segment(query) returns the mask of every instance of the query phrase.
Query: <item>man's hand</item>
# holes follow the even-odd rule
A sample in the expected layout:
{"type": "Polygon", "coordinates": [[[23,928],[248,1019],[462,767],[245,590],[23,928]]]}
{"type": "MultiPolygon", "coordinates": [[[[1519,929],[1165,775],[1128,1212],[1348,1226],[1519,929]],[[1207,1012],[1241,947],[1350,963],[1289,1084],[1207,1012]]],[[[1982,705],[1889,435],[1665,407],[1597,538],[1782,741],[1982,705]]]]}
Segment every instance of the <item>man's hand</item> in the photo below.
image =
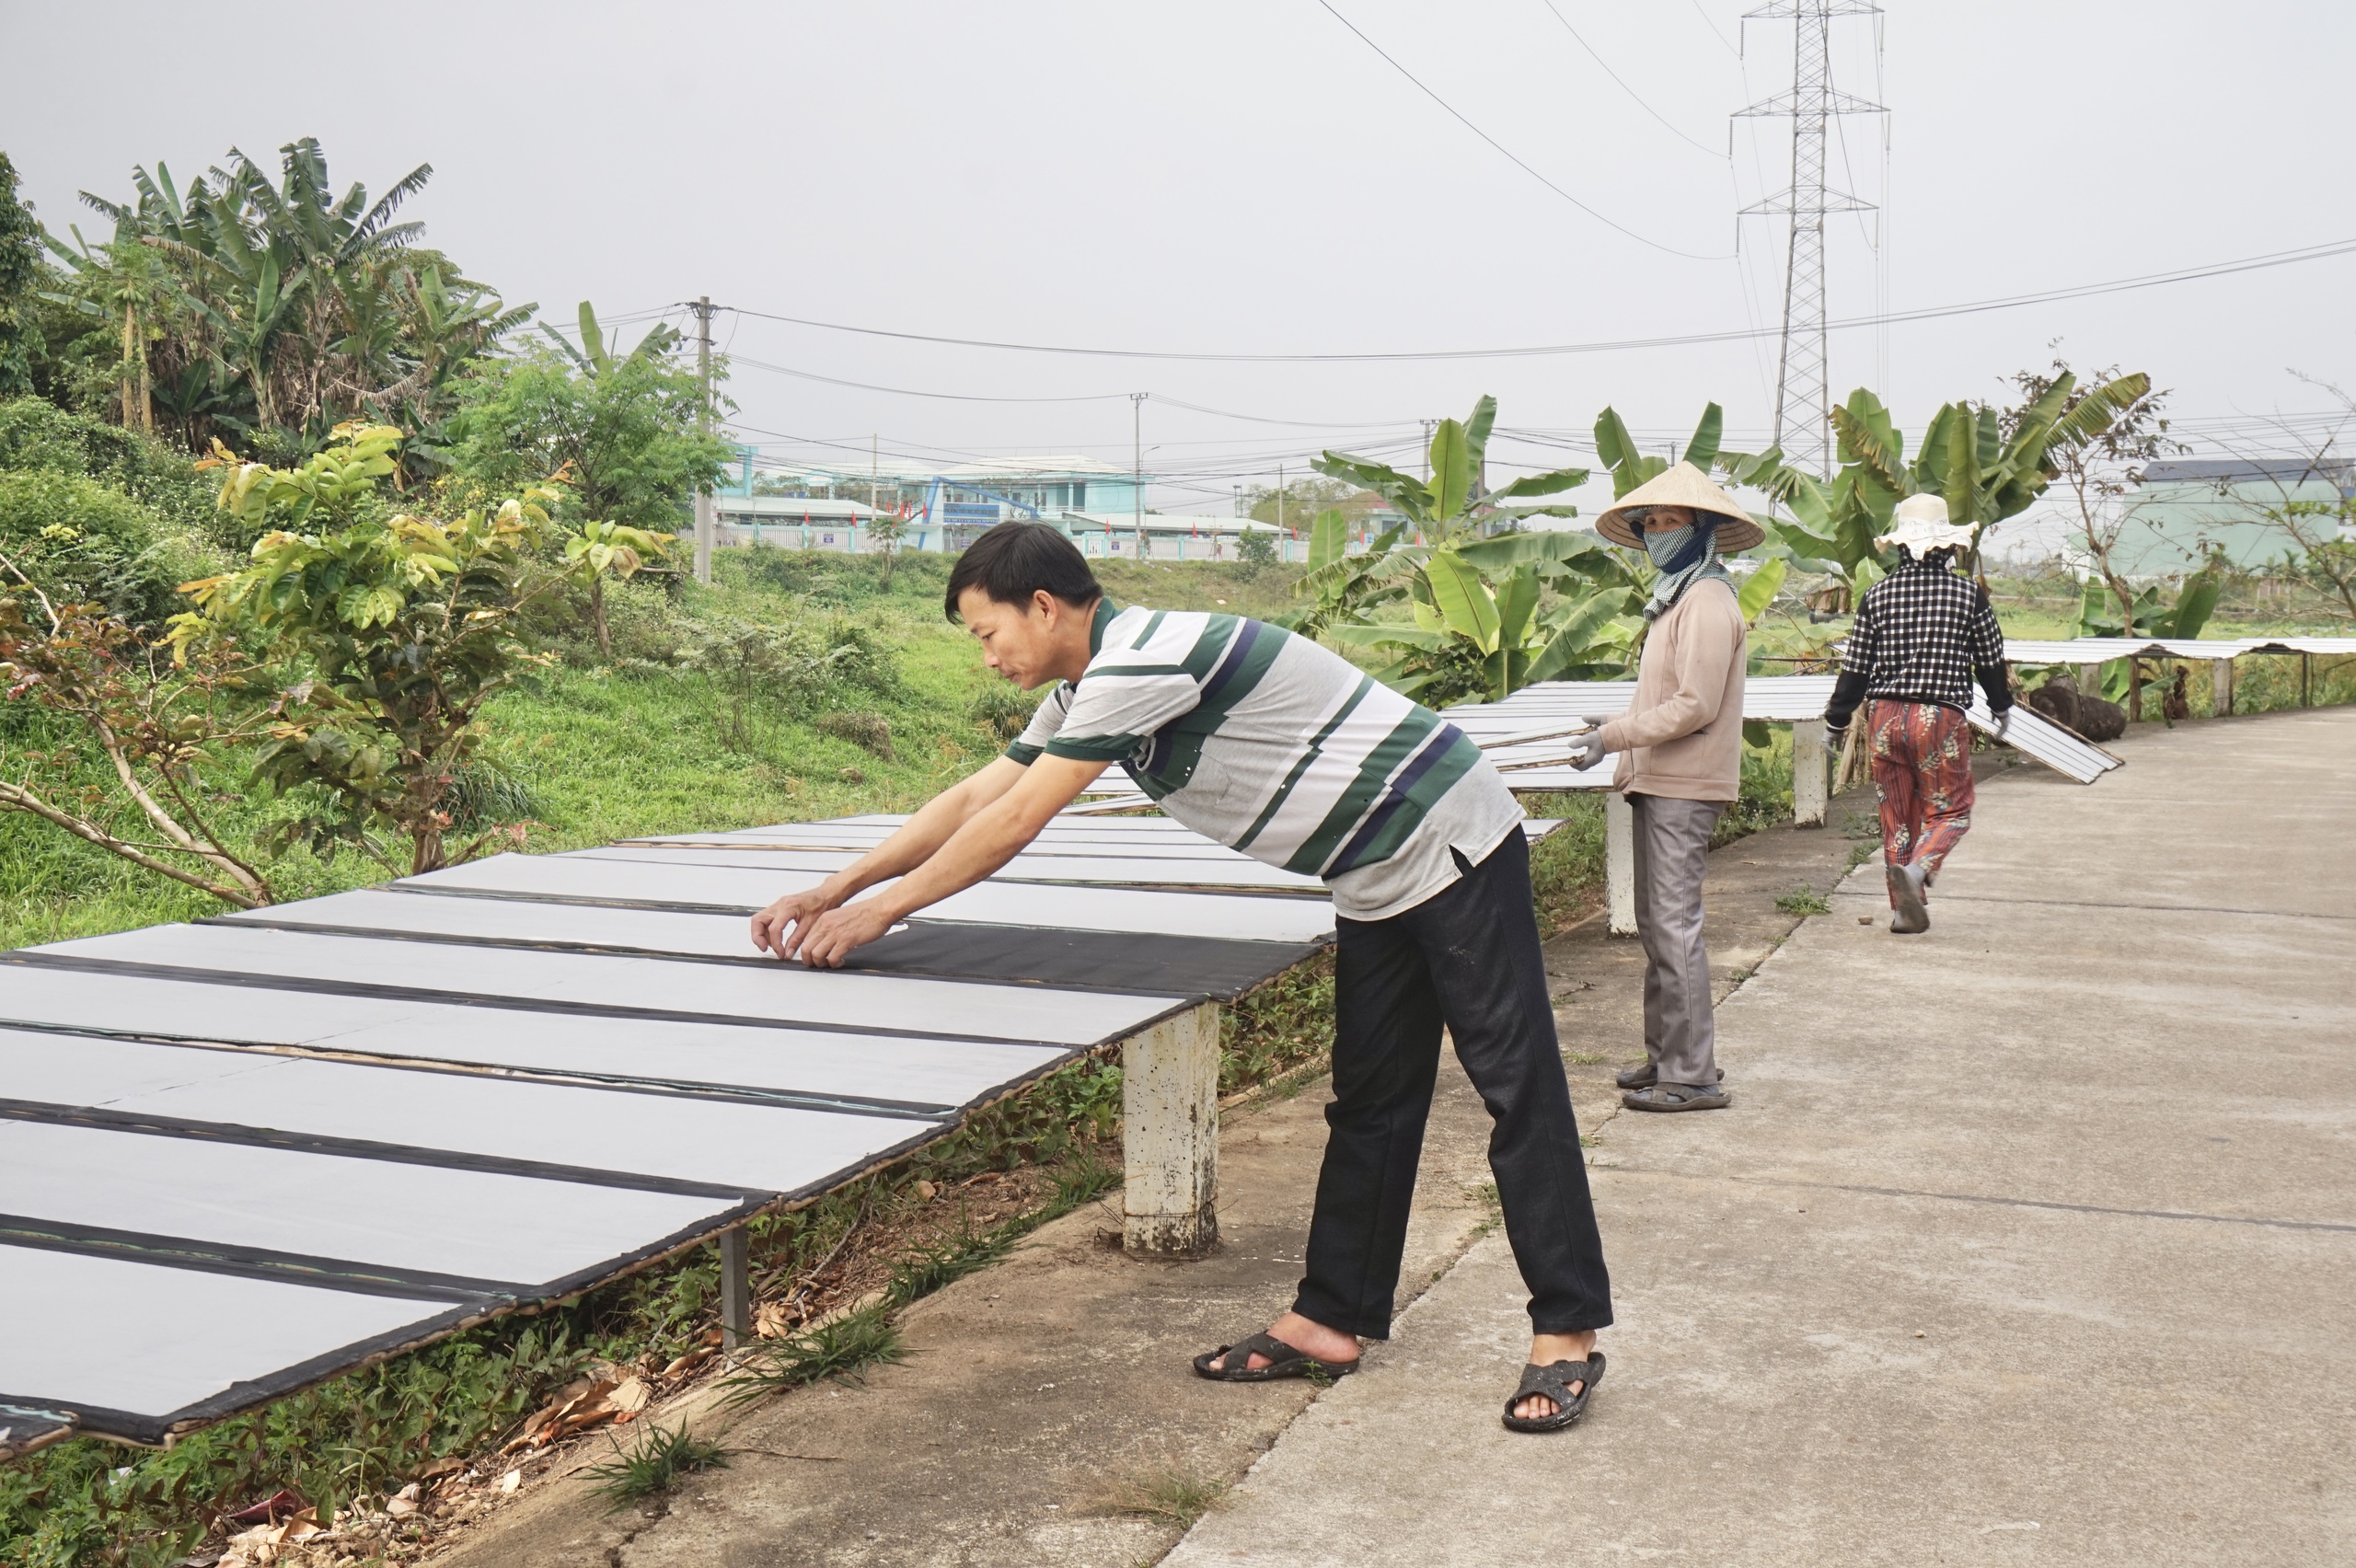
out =
{"type": "Polygon", "coordinates": [[[878,940],[893,927],[894,917],[872,900],[865,900],[823,913],[806,926],[799,942],[801,960],[810,967],[839,968],[854,949],[878,940]]]}
{"type": "Polygon", "coordinates": [[[782,897],[752,917],[750,927],[752,940],[756,949],[768,951],[780,959],[792,959],[814,920],[841,902],[823,885],[782,897]]]}
{"type": "Polygon", "coordinates": [[[2010,724],[2015,709],[2010,706],[1993,715],[1993,735],[2000,742],[2008,740],[2010,724]]]}

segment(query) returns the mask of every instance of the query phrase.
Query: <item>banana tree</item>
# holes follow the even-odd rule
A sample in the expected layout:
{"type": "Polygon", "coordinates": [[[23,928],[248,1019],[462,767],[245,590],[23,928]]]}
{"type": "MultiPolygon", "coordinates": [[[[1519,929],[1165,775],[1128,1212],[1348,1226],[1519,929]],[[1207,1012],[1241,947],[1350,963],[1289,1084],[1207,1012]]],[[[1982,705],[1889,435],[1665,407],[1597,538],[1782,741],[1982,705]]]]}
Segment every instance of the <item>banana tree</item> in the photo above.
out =
{"type": "MultiPolygon", "coordinates": [[[[1587,482],[1588,469],[1566,468],[1528,475],[1484,492],[1479,488],[1486,444],[1496,415],[1496,398],[1484,394],[1465,421],[1441,420],[1428,446],[1430,478],[1420,478],[1385,465],[1328,450],[1311,465],[1318,472],[1380,495],[1405,519],[1371,540],[1362,555],[1348,554],[1347,526],[1338,510],[1320,513],[1312,527],[1308,571],[1292,590],[1312,603],[1288,619],[1296,630],[1314,636],[1334,625],[1358,619],[1365,610],[1409,597],[1427,605],[1431,601],[1420,580],[1425,561],[1433,550],[1472,546],[1484,527],[1502,522],[1517,527],[1530,516],[1576,516],[1576,508],[1555,503],[1515,507],[1507,502],[1558,494],[1587,482]],[[1407,544],[1411,531],[1421,537],[1407,544]]],[[[1578,553],[1568,543],[1548,559],[1566,562],[1578,553]]],[[[1536,547],[1540,553],[1530,558],[1534,567],[1549,547],[1536,547]]],[[[1504,536],[1546,539],[1549,534],[1504,536]]]]}
{"type": "Polygon", "coordinates": [[[1478,565],[1455,549],[1432,550],[1421,564],[1412,599],[1413,625],[1343,622],[1329,628],[1336,641],[1394,653],[1394,662],[1376,674],[1401,692],[1437,708],[1467,699],[1496,701],[1534,682],[1617,674],[1625,668],[1630,631],[1619,622],[1634,608],[1634,597],[1626,586],[1606,586],[1542,606],[1547,586],[1538,560],[1526,559],[1492,584],[1478,565]]]}
{"type": "Polygon", "coordinates": [[[1586,468],[1566,468],[1525,476],[1489,491],[1479,490],[1486,446],[1497,409],[1495,397],[1483,395],[1466,421],[1442,420],[1436,429],[1428,449],[1430,478],[1423,480],[1383,465],[1328,450],[1311,465],[1320,473],[1369,490],[1389,501],[1434,546],[1442,546],[1492,520],[1517,520],[1534,515],[1576,516],[1576,509],[1553,504],[1519,508],[1501,504],[1513,500],[1553,495],[1585,483],[1589,474],[1586,468]]]}
{"type": "Polygon", "coordinates": [[[1830,499],[1832,525],[1844,551],[1871,551],[1872,536],[1885,528],[1899,501],[1914,494],[1937,494],[1946,501],[1950,521],[1984,527],[2025,511],[2041,495],[2057,473],[2052,454],[2096,439],[2124,410],[2150,393],[2149,375],[2139,373],[2119,377],[2073,399],[2076,379],[2064,372],[2006,428],[2004,417],[1992,404],[1950,403],[1935,412],[1911,463],[1904,459],[1903,437],[1878,399],[1862,387],[1831,414],[1844,462],[1830,499]]]}
{"type": "MultiPolygon", "coordinates": [[[[2075,636],[2082,638],[2134,638],[2169,640],[2198,638],[2214,612],[2220,591],[2219,581],[2205,571],[2184,581],[2172,604],[2164,598],[2157,586],[2146,586],[2122,607],[2101,578],[2090,575],[2084,582],[2075,636]]],[[[2101,696],[2125,704],[2131,717],[2140,718],[2144,672],[2142,660],[2130,658],[2105,668],[2101,696]]]]}

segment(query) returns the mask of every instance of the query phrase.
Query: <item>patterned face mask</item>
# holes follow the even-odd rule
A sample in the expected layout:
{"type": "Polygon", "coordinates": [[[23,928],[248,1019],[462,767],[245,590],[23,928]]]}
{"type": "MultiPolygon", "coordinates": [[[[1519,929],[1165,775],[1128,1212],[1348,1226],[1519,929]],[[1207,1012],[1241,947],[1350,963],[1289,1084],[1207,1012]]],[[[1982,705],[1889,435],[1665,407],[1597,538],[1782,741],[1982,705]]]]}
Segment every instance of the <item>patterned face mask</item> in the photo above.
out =
{"type": "Polygon", "coordinates": [[[1678,559],[1686,549],[1695,532],[1695,525],[1689,524],[1675,529],[1659,532],[1647,532],[1643,536],[1647,554],[1657,570],[1668,571],[1678,570],[1678,559]]]}
{"type": "Polygon", "coordinates": [[[1691,583],[1703,578],[1729,579],[1725,566],[1714,552],[1716,522],[1697,522],[1676,529],[1643,535],[1646,551],[1657,572],[1651,597],[1642,611],[1646,621],[1656,619],[1674,604],[1691,583]]]}

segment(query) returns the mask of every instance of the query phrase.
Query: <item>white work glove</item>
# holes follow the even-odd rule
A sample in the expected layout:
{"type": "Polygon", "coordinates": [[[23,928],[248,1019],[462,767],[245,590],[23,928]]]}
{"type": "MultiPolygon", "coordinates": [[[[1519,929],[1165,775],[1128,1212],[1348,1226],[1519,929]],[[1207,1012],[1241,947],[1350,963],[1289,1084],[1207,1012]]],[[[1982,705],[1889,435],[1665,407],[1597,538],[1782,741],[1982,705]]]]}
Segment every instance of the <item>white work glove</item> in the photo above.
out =
{"type": "Polygon", "coordinates": [[[1583,770],[1592,767],[1601,759],[1605,750],[1600,735],[1600,727],[1606,721],[1601,717],[1583,716],[1583,721],[1590,727],[1586,732],[1569,740],[1569,753],[1573,767],[1583,770]]]}
{"type": "Polygon", "coordinates": [[[1993,735],[1999,741],[2008,740],[2009,727],[2015,709],[2010,707],[1993,715],[1993,735]]]}

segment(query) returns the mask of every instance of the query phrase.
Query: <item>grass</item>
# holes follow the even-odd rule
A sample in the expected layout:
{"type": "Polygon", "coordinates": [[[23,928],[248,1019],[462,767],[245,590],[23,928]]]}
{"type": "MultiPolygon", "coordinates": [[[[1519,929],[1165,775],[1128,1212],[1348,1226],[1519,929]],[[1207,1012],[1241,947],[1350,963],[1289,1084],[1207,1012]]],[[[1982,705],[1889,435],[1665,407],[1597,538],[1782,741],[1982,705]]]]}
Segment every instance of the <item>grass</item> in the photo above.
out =
{"type": "Polygon", "coordinates": [[[1219,1092],[1228,1095],[1330,1057],[1334,1026],[1334,960],[1329,951],[1298,965],[1221,1010],[1222,1056],[1219,1092]]]}
{"type": "Polygon", "coordinates": [[[1804,884],[1796,888],[1790,893],[1776,899],[1776,907],[1784,913],[1797,916],[1830,914],[1831,906],[1825,896],[1810,886],[1804,884]]]}
{"type": "Polygon", "coordinates": [[[688,1473],[729,1467],[728,1452],[717,1445],[692,1435],[683,1424],[670,1431],[650,1424],[626,1449],[616,1440],[613,1458],[583,1472],[595,1483],[588,1489],[614,1512],[668,1492],[678,1478],[688,1473]]]}
{"type": "Polygon", "coordinates": [[[875,1304],[819,1325],[800,1335],[755,1346],[744,1366],[724,1381],[725,1403],[742,1404],[826,1379],[859,1381],[871,1367],[903,1363],[908,1352],[885,1304],[875,1304]]]}
{"type": "Polygon", "coordinates": [[[1109,1487],[1103,1503],[1106,1512],[1159,1519],[1186,1531],[1225,1499],[1231,1484],[1224,1480],[1198,1478],[1171,1470],[1120,1478],[1109,1487]]]}

